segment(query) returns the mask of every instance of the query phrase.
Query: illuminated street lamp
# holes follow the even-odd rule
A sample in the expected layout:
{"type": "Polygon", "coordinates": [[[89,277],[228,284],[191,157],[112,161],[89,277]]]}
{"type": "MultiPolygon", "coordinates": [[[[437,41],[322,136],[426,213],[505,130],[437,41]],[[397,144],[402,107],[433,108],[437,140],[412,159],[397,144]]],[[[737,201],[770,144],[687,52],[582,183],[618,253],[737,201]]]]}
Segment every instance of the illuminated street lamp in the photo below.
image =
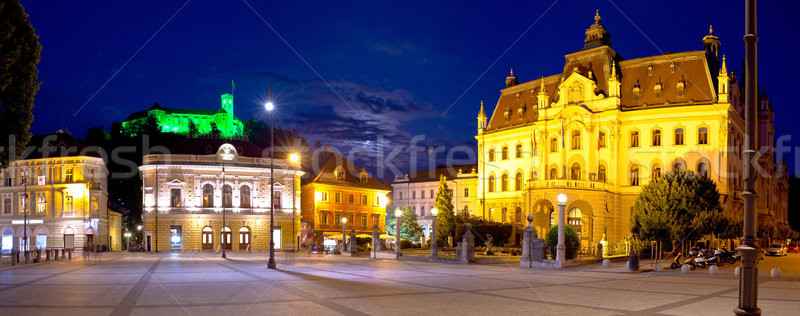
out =
{"type": "Polygon", "coordinates": [[[274,111],[275,106],[272,100],[271,91],[271,87],[269,93],[269,98],[265,105],[265,109],[269,112],[270,116],[270,189],[270,234],[269,253],[268,268],[273,269],[277,268],[274,256],[274,213],[275,209],[274,198],[274,189],[273,191],[274,182],[274,111]]]}
{"type": "Polygon", "coordinates": [[[400,219],[403,214],[402,210],[396,209],[394,212],[395,217],[396,221],[396,239],[395,246],[396,256],[399,257],[401,256],[400,243],[400,219]]]}
{"type": "Polygon", "coordinates": [[[342,252],[346,251],[346,227],[347,219],[344,214],[341,219],[342,225],[342,252]]]}
{"type": "Polygon", "coordinates": [[[138,225],[137,228],[138,231],[141,231],[142,227],[142,225],[138,225]]]}
{"type": "Polygon", "coordinates": [[[567,198],[565,194],[562,193],[557,196],[557,200],[559,209],[558,217],[558,239],[556,261],[561,264],[565,264],[565,245],[564,241],[565,219],[565,209],[567,198]]]}
{"type": "Polygon", "coordinates": [[[436,258],[438,253],[437,245],[436,232],[437,226],[436,221],[438,213],[438,209],[434,207],[434,208],[431,209],[432,221],[431,228],[432,226],[431,239],[431,257],[436,258]]]}

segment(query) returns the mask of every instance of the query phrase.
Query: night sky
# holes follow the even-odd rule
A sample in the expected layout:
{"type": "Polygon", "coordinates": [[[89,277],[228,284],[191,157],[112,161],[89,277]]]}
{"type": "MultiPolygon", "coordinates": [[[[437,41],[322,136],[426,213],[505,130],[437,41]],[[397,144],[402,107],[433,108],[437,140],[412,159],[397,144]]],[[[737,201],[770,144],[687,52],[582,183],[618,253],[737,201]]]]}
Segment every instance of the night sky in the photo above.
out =
{"type": "MultiPolygon", "coordinates": [[[[311,4],[299,1],[262,2],[253,0],[249,3],[264,21],[243,1],[166,1],[125,1],[22,1],[43,46],[38,70],[42,85],[35,102],[32,133],[46,133],[65,128],[81,139],[90,125],[108,129],[113,121],[122,121],[132,112],[143,110],[156,102],[165,107],[219,109],[219,95],[230,91],[232,79],[236,81],[235,114],[241,119],[265,119],[263,107],[269,84],[273,87],[277,102],[276,126],[296,128],[312,144],[318,140],[343,150],[361,147],[360,162],[375,171],[374,153],[378,134],[392,145],[405,146],[414,135],[425,135],[424,145],[475,146],[476,117],[481,99],[491,112],[511,66],[520,83],[558,73],[564,68],[564,55],[581,49],[585,31],[593,22],[595,9],[600,9],[601,22],[612,35],[612,48],[627,59],[674,52],[702,49],[701,41],[711,23],[722,43],[721,50],[727,57],[729,70],[741,73],[744,54],[744,1],[673,2],[651,1],[496,1],[482,3],[421,1],[385,2],[329,1],[311,4]]],[[[798,40],[798,1],[759,2],[759,76],[775,106],[776,136],[799,134],[794,99],[798,40]]],[[[394,161],[403,173],[409,169],[403,153],[394,161]]],[[[799,138],[787,144],[800,146],[799,138]]],[[[786,158],[793,163],[795,152],[786,158]]]]}

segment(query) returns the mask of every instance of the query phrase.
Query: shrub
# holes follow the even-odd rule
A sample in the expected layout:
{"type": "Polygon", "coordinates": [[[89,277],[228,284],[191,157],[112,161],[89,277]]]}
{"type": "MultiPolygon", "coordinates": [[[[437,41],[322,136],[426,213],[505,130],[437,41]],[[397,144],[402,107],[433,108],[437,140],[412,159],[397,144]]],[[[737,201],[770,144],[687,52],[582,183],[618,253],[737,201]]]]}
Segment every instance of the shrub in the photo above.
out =
{"type": "Polygon", "coordinates": [[[399,243],[401,249],[407,248],[411,248],[413,245],[410,240],[405,239],[401,239],[399,243]]]}
{"type": "MultiPolygon", "coordinates": [[[[468,219],[472,226],[476,246],[483,246],[488,235],[492,236],[493,246],[502,246],[507,244],[513,230],[513,226],[510,224],[488,221],[473,216],[468,219]]],[[[465,231],[465,222],[459,217],[456,227],[456,239],[454,240],[454,244],[458,244],[463,238],[465,231]]],[[[442,245],[447,244],[445,239],[445,242],[439,244],[442,245]]]]}
{"type": "MultiPolygon", "coordinates": [[[[576,233],[569,225],[565,225],[564,237],[565,239],[565,251],[566,259],[574,259],[579,249],[580,245],[578,237],[576,233]]],[[[556,247],[558,243],[558,226],[553,226],[549,231],[546,236],[546,242],[550,249],[551,254],[555,257],[556,251],[556,247]]]]}

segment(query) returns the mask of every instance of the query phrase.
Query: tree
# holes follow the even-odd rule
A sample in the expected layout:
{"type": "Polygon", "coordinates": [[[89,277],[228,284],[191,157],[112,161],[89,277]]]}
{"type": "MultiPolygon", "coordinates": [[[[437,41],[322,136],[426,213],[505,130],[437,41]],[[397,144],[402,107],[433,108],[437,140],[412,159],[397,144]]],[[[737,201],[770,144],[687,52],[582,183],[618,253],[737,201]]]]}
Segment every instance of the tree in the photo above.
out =
{"type": "Polygon", "coordinates": [[[436,219],[437,223],[437,234],[445,240],[450,236],[454,236],[455,232],[456,221],[454,211],[454,207],[452,203],[452,197],[450,194],[450,190],[448,186],[446,177],[443,175],[440,176],[439,188],[436,194],[434,207],[439,211],[436,219]]]}
{"type": "Polygon", "coordinates": [[[634,205],[631,220],[631,231],[636,239],[647,240],[656,240],[677,241],[685,239],[696,240],[701,236],[710,233],[722,233],[722,228],[715,226],[721,212],[718,190],[714,181],[707,177],[700,176],[692,172],[680,171],[652,179],[643,189],[634,205]]]}
{"type": "MultiPolygon", "coordinates": [[[[403,214],[400,221],[400,238],[410,240],[418,240],[422,234],[422,228],[417,223],[417,216],[414,209],[408,205],[404,205],[399,207],[403,214]]],[[[385,217],[387,233],[395,237],[396,231],[396,218],[394,214],[394,208],[387,208],[387,212],[385,217]]]]}
{"type": "Polygon", "coordinates": [[[195,123],[191,120],[189,120],[188,123],[188,137],[193,138],[195,138],[200,135],[199,131],[195,123]]]}
{"type": "Polygon", "coordinates": [[[8,166],[10,154],[15,158],[21,154],[32,136],[29,131],[33,118],[32,109],[34,105],[34,99],[40,84],[37,65],[40,59],[41,45],[33,27],[30,23],[21,3],[15,0],[0,0],[0,165],[0,169],[8,166]],[[11,153],[12,147],[16,147],[15,152],[11,153]],[[13,139],[15,143],[9,143],[13,139]]]}

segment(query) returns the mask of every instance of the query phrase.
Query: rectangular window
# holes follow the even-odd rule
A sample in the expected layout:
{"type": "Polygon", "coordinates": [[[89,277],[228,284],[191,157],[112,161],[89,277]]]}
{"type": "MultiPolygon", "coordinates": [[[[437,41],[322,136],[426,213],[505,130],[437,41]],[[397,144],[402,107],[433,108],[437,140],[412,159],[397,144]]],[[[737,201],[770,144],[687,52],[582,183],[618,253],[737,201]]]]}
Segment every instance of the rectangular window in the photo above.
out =
{"type": "Polygon", "coordinates": [[[423,190],[419,191],[421,192],[421,198],[424,199],[425,199],[425,191],[423,190]]]}
{"type": "Polygon", "coordinates": [[[337,225],[341,225],[341,216],[340,214],[336,214],[335,217],[335,224],[337,225]]]}
{"type": "Polygon", "coordinates": [[[321,216],[321,222],[323,225],[327,225],[328,223],[328,213],[326,212],[322,212],[321,216]]]}
{"type": "Polygon", "coordinates": [[[469,188],[465,188],[464,191],[464,197],[469,197],[469,188]]]}
{"type": "Polygon", "coordinates": [[[329,200],[328,192],[321,192],[321,200],[324,202],[328,202],[329,200]]]}
{"type": "Polygon", "coordinates": [[[403,193],[401,190],[399,193],[399,199],[402,200],[403,198],[403,193]]]}
{"type": "Polygon", "coordinates": [[[38,200],[37,207],[37,212],[42,213],[44,213],[46,210],[46,195],[44,194],[38,194],[37,196],[38,200]]]}
{"type": "Polygon", "coordinates": [[[350,204],[354,204],[354,194],[349,194],[348,197],[348,203],[350,204]]]}
{"type": "Polygon", "coordinates": [[[374,215],[373,218],[373,225],[378,225],[376,226],[380,227],[379,222],[380,224],[380,215],[374,215]]]}
{"type": "Polygon", "coordinates": [[[551,138],[550,141],[550,152],[554,153],[557,152],[557,139],[555,138],[551,138]]]}
{"type": "Polygon", "coordinates": [[[367,205],[368,201],[368,196],[365,194],[361,194],[361,204],[363,205],[367,205]]]}
{"type": "Polygon", "coordinates": [[[517,143],[516,148],[515,156],[517,159],[522,158],[522,153],[523,149],[522,144],[518,144],[517,143]]]}
{"type": "Polygon", "coordinates": [[[488,158],[489,162],[493,162],[495,159],[495,153],[494,149],[490,149],[488,153],[488,158]]]}
{"type": "Polygon", "coordinates": [[[679,128],[675,130],[675,145],[684,145],[684,130],[681,128],[679,128]]]}
{"type": "Polygon", "coordinates": [[[654,130],[652,136],[652,146],[661,146],[661,131],[659,130],[654,130]]]}
{"type": "Polygon", "coordinates": [[[431,189],[430,192],[430,197],[433,198],[435,197],[434,192],[435,191],[431,189]]]}
{"type": "Polygon", "coordinates": [[[412,191],[412,199],[416,199],[416,191],[412,191]]]}
{"type": "Polygon", "coordinates": [[[73,182],[73,168],[68,168],[66,169],[65,178],[65,182],[69,183],[73,182]]]}
{"type": "Polygon", "coordinates": [[[340,192],[335,192],[335,201],[333,202],[338,203],[342,203],[341,194],[340,192]]]}
{"type": "Polygon", "coordinates": [[[12,206],[12,200],[9,198],[5,198],[3,201],[3,213],[6,214],[11,214],[12,206]]]}
{"type": "Polygon", "coordinates": [[[631,134],[630,147],[639,147],[639,135],[638,131],[632,131],[631,134]]]}
{"type": "Polygon", "coordinates": [[[273,191],[273,200],[274,206],[273,204],[273,209],[281,209],[282,204],[281,199],[282,192],[280,191],[273,191]]]}
{"type": "Polygon", "coordinates": [[[606,148],[606,136],[605,132],[599,132],[598,141],[598,147],[601,148],[606,148]]]}
{"type": "Polygon", "coordinates": [[[501,154],[502,156],[502,160],[508,160],[508,147],[503,145],[501,154]]]}
{"type": "Polygon", "coordinates": [[[703,145],[708,144],[708,129],[704,127],[698,129],[698,143],[699,144],[703,145]]]}
{"type": "Polygon", "coordinates": [[[177,188],[172,188],[170,191],[170,206],[173,207],[181,207],[181,189],[177,188]]]}
{"type": "Polygon", "coordinates": [[[366,227],[367,225],[367,216],[365,215],[361,215],[361,225],[362,227],[366,227]]]}

